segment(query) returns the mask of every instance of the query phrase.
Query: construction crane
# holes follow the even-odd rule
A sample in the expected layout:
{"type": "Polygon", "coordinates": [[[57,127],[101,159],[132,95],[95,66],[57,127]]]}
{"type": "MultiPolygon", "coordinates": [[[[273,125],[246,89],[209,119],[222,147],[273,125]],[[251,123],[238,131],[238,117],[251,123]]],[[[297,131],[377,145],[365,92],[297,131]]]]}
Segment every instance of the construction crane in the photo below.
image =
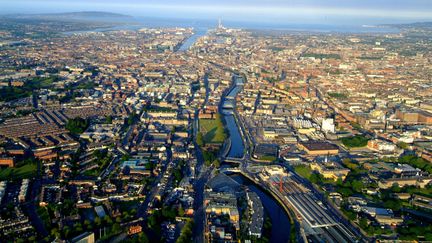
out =
{"type": "Polygon", "coordinates": [[[282,194],[283,190],[283,180],[282,175],[279,176],[279,180],[278,182],[274,181],[272,183],[273,186],[278,186],[279,190],[279,192],[281,192],[282,194]]]}

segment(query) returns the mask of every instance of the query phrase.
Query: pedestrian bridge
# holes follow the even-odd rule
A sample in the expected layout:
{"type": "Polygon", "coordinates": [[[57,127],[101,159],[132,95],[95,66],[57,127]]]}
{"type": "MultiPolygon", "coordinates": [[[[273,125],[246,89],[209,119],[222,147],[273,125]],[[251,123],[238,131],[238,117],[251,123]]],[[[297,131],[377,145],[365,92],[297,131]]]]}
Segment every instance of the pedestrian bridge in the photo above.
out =
{"type": "Polygon", "coordinates": [[[222,161],[230,163],[237,163],[239,164],[243,162],[243,159],[241,158],[237,158],[227,157],[222,161]]]}
{"type": "Polygon", "coordinates": [[[241,170],[238,168],[224,168],[219,171],[222,173],[227,173],[225,172],[236,173],[241,173],[241,170]]]}

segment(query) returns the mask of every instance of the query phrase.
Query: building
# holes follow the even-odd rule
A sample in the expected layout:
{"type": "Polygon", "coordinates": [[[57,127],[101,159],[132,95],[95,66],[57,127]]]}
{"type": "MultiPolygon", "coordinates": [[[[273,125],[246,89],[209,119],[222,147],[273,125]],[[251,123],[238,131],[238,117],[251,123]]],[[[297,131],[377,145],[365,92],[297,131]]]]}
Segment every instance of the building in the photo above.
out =
{"type": "Polygon", "coordinates": [[[327,119],[323,119],[321,128],[324,133],[335,133],[335,128],[334,119],[330,118],[325,118],[327,119]]]}
{"type": "Polygon", "coordinates": [[[432,198],[419,195],[414,195],[412,202],[413,205],[423,209],[432,210],[432,198]]]}
{"type": "Polygon", "coordinates": [[[29,185],[29,179],[23,179],[22,182],[20,189],[20,191],[18,197],[19,202],[25,202],[26,198],[29,185]]]}
{"type": "Polygon", "coordinates": [[[399,187],[410,186],[417,186],[423,188],[427,185],[432,181],[432,177],[408,177],[406,178],[393,178],[380,180],[378,183],[379,188],[384,189],[386,189],[390,188],[394,185],[398,185],[399,187]]]}
{"type": "Polygon", "coordinates": [[[338,162],[330,161],[329,162],[327,159],[323,162],[315,161],[314,162],[310,164],[311,169],[318,172],[320,174],[325,178],[327,179],[331,179],[335,181],[339,180],[340,179],[344,180],[350,171],[349,169],[345,168],[340,164],[338,162]]]}
{"type": "Polygon", "coordinates": [[[150,171],[147,166],[148,162],[147,161],[135,160],[129,160],[123,162],[121,167],[123,171],[126,169],[130,170],[129,171],[129,173],[136,174],[141,174],[145,175],[150,174],[150,171]]]}
{"type": "Polygon", "coordinates": [[[314,141],[310,142],[301,142],[298,144],[299,148],[303,150],[309,155],[337,155],[339,152],[339,147],[335,145],[328,142],[318,141],[314,141]]]}
{"type": "Polygon", "coordinates": [[[384,225],[397,225],[403,223],[403,219],[398,217],[395,217],[392,210],[390,209],[371,207],[369,207],[365,206],[367,207],[362,207],[361,211],[367,214],[375,219],[379,224],[384,225]]]}
{"type": "Polygon", "coordinates": [[[421,110],[417,110],[405,108],[401,108],[396,111],[396,118],[398,118],[401,122],[409,124],[432,124],[432,113],[425,111],[421,110]]]}
{"type": "Polygon", "coordinates": [[[141,232],[142,232],[142,226],[140,225],[133,225],[135,226],[130,226],[128,230],[128,235],[132,235],[137,234],[141,232]]]}
{"type": "Polygon", "coordinates": [[[394,152],[397,148],[395,144],[381,140],[375,139],[371,140],[369,140],[367,144],[367,147],[372,150],[386,152],[394,152]]]}
{"type": "Polygon", "coordinates": [[[7,182],[5,181],[0,181],[0,203],[2,199],[6,192],[7,182]]]}
{"type": "Polygon", "coordinates": [[[95,236],[93,232],[86,232],[76,237],[71,240],[72,243],[94,243],[95,241],[95,236]]]}
{"type": "Polygon", "coordinates": [[[249,235],[261,238],[262,234],[262,229],[264,221],[264,209],[261,201],[257,194],[254,192],[250,192],[250,191],[246,193],[246,195],[250,209],[250,213],[249,230],[249,235]]]}
{"type": "Polygon", "coordinates": [[[15,166],[15,159],[12,157],[1,157],[0,160],[0,166],[4,166],[13,167],[15,166]]]}

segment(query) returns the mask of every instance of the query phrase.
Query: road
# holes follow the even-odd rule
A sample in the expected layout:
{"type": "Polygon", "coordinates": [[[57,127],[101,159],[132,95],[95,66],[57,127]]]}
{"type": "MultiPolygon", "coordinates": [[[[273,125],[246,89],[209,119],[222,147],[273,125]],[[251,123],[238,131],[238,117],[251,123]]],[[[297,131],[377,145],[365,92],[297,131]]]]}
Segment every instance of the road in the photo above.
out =
{"type": "MultiPolygon", "coordinates": [[[[202,152],[200,148],[197,144],[195,139],[198,131],[199,131],[199,109],[196,109],[193,124],[194,138],[193,142],[194,144],[197,161],[195,172],[194,190],[195,194],[194,199],[194,219],[195,225],[193,229],[193,242],[200,243],[204,242],[205,219],[204,198],[204,193],[205,185],[210,177],[213,169],[213,167],[207,168],[204,164],[204,158],[202,152]]],[[[206,97],[203,103],[201,108],[204,108],[208,101],[209,93],[210,91],[208,85],[208,75],[206,74],[204,78],[204,84],[206,88],[206,97]]]]}
{"type": "Polygon", "coordinates": [[[162,169],[161,171],[156,178],[152,185],[152,189],[151,190],[147,195],[144,201],[139,207],[137,213],[137,218],[143,217],[142,218],[146,220],[148,216],[147,211],[151,205],[152,202],[154,201],[155,197],[159,190],[158,184],[161,180],[167,169],[168,165],[172,160],[172,153],[170,148],[167,148],[167,158],[163,163],[162,169]]]}

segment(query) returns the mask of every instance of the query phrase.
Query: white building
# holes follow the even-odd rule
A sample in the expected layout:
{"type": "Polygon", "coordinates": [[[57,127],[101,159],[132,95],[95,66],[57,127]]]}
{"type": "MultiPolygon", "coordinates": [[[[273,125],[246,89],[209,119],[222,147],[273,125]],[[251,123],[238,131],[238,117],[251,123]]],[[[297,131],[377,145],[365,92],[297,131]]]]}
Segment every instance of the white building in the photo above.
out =
{"type": "Polygon", "coordinates": [[[323,119],[322,123],[322,127],[321,128],[324,133],[335,133],[335,128],[334,119],[330,118],[325,118],[327,119],[323,119]]]}

